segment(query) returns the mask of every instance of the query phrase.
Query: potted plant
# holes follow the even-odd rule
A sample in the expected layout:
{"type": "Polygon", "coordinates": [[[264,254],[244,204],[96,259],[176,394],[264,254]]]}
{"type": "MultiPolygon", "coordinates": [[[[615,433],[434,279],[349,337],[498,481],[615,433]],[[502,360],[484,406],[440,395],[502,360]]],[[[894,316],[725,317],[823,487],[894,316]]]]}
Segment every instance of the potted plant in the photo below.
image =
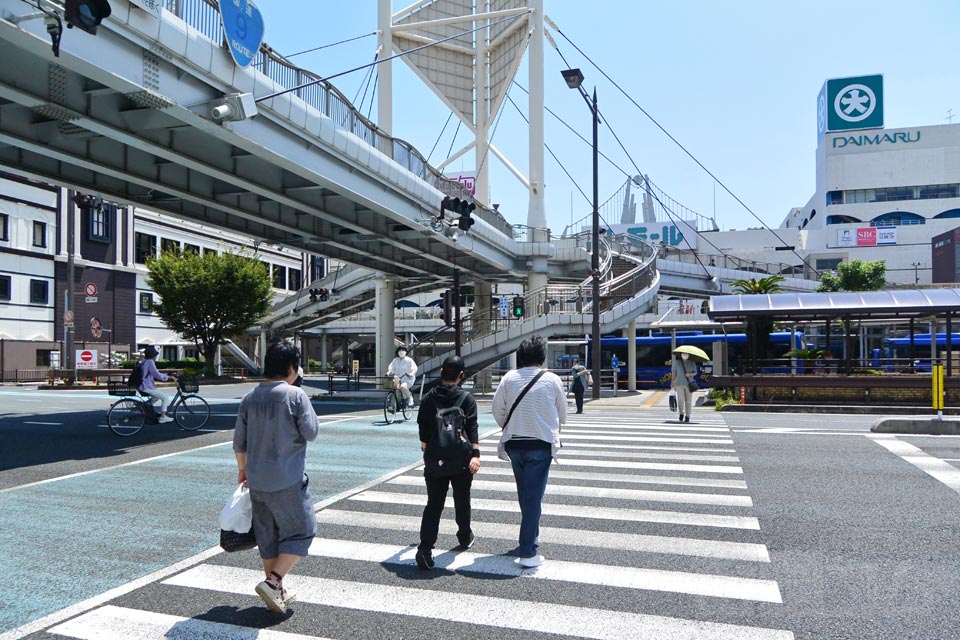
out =
{"type": "Polygon", "coordinates": [[[805,373],[809,374],[813,373],[814,366],[816,362],[824,357],[825,353],[823,349],[811,348],[796,348],[786,352],[785,356],[797,359],[801,361],[805,373]]]}

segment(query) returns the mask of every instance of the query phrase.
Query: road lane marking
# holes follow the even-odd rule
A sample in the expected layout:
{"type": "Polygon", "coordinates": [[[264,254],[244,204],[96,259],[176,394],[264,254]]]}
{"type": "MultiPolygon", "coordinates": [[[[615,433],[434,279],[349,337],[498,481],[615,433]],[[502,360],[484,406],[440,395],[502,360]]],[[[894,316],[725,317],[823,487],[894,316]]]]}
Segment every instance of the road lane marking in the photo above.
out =
{"type": "MultiPolygon", "coordinates": [[[[678,640],[792,640],[795,636],[789,631],[777,630],[583,607],[536,602],[410,587],[400,587],[294,575],[290,580],[291,588],[297,592],[299,602],[362,611],[444,620],[456,623],[522,630],[544,634],[571,635],[602,640],[660,640],[667,638],[678,640]],[[574,631],[570,621],[576,621],[574,631]]],[[[250,596],[250,587],[263,579],[262,571],[209,565],[202,565],[167,580],[163,584],[250,596]]]]}
{"type": "MultiPolygon", "coordinates": [[[[562,447],[562,456],[567,456],[605,458],[605,457],[650,460],[673,460],[738,463],[740,459],[736,456],[681,453],[624,452],[618,451],[578,450],[576,444],[562,447]]],[[[491,446],[480,446],[481,452],[495,454],[498,448],[491,446]]],[[[611,447],[616,446],[611,443],[611,447]]]]}
{"type": "Polygon", "coordinates": [[[960,470],[948,463],[925,452],[921,449],[909,443],[899,440],[893,436],[874,435],[870,434],[869,438],[892,453],[934,478],[955,492],[960,493],[960,470]]]}
{"type": "MultiPolygon", "coordinates": [[[[577,546],[732,560],[769,563],[770,559],[766,546],[762,544],[719,541],[693,538],[606,532],[579,528],[562,528],[540,526],[540,542],[577,546]]],[[[317,513],[317,523],[407,532],[420,532],[421,517],[361,511],[345,511],[330,509],[317,513]]],[[[473,519],[470,526],[478,538],[517,541],[519,533],[519,525],[477,521],[473,519]]],[[[457,524],[448,518],[441,520],[440,533],[451,535],[457,534],[457,524]]]]}
{"type": "Polygon", "coordinates": [[[84,640],[122,640],[187,639],[282,640],[327,640],[319,637],[271,630],[237,626],[229,624],[107,605],[61,624],[49,630],[48,633],[84,640]]]}
{"type": "MultiPolygon", "coordinates": [[[[570,471],[563,469],[551,469],[549,479],[566,479],[621,483],[676,485],[748,490],[747,483],[742,480],[703,478],[680,476],[663,476],[608,473],[597,473],[570,471]]],[[[511,466],[495,466],[488,460],[482,465],[478,475],[496,475],[513,477],[513,472],[511,466]]]]}
{"type": "Polygon", "coordinates": [[[561,452],[556,467],[573,467],[614,468],[623,469],[637,469],[663,471],[677,471],[697,473],[719,473],[743,475],[742,467],[723,465],[704,465],[625,461],[617,460],[586,460],[573,457],[567,457],[561,452]]]}
{"type": "MultiPolygon", "coordinates": [[[[549,516],[574,517],[580,519],[597,519],[630,522],[642,522],[691,526],[756,530],[760,529],[758,518],[754,517],[638,509],[543,503],[542,508],[542,515],[549,516]]],[[[364,491],[347,498],[355,501],[417,506],[422,509],[425,504],[425,496],[420,494],[376,491],[364,491]]],[[[516,500],[497,500],[471,497],[471,510],[519,513],[519,508],[516,500]]],[[[453,508],[454,504],[452,497],[448,497],[445,502],[445,508],[453,508]]]]}
{"type": "MultiPolygon", "coordinates": [[[[548,484],[545,496],[570,496],[660,502],[669,502],[683,504],[699,504],[715,506],[753,507],[751,496],[723,494],[706,494],[670,491],[662,491],[548,484]]],[[[483,491],[516,492],[516,484],[512,482],[504,482],[488,480],[473,480],[472,491],[483,491]]],[[[405,475],[393,478],[387,483],[407,486],[423,486],[423,478],[405,475]]]]}

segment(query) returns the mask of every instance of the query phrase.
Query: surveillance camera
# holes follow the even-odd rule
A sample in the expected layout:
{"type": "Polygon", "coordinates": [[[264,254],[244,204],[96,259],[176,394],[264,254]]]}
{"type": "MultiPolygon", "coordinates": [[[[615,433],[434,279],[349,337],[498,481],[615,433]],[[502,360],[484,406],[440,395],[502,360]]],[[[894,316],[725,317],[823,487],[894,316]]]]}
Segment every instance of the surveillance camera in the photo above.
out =
{"type": "Polygon", "coordinates": [[[219,121],[225,120],[230,117],[233,111],[229,104],[222,104],[216,106],[211,109],[211,115],[214,120],[219,121]]]}

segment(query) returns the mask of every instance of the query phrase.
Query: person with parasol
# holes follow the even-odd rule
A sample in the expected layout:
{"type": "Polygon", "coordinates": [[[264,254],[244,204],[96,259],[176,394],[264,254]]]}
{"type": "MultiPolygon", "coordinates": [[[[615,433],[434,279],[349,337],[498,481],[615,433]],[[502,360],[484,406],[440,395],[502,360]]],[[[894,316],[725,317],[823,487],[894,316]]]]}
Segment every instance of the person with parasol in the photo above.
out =
{"type": "Polygon", "coordinates": [[[698,374],[696,361],[705,362],[709,360],[707,354],[700,348],[690,345],[685,345],[673,349],[673,357],[671,388],[676,392],[680,422],[689,423],[693,404],[691,394],[699,388],[695,380],[698,374]]]}

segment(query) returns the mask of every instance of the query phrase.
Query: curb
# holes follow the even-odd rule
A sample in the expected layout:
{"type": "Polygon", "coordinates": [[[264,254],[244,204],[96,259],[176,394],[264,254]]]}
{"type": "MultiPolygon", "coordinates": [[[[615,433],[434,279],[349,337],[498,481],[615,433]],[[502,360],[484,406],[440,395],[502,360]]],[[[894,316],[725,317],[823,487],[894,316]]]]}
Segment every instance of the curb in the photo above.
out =
{"type": "Polygon", "coordinates": [[[914,418],[882,418],[876,421],[871,428],[871,432],[878,433],[892,433],[926,435],[960,435],[960,420],[945,420],[935,417],[926,418],[922,417],[914,418]]]}

